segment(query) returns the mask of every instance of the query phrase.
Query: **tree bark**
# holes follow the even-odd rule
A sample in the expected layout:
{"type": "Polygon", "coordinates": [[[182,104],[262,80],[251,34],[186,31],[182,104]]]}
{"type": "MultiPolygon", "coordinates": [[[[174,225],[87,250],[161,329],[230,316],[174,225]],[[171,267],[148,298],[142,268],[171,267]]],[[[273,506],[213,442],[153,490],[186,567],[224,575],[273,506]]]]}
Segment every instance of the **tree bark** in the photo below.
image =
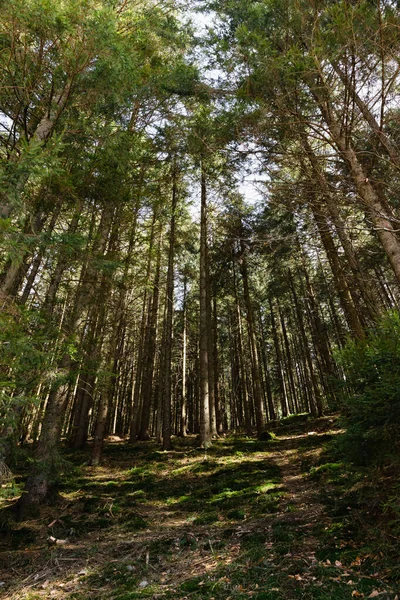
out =
{"type": "Polygon", "coordinates": [[[153,396],[153,383],[157,336],[157,329],[159,314],[160,278],[161,260],[162,238],[160,229],[160,233],[158,245],[156,271],[155,272],[152,298],[148,313],[148,330],[145,341],[144,360],[141,393],[142,397],[141,404],[142,409],[140,419],[140,427],[138,437],[139,440],[146,441],[150,439],[150,421],[153,396]]]}
{"type": "Polygon", "coordinates": [[[179,437],[186,437],[188,424],[187,405],[187,388],[186,390],[187,382],[187,282],[186,275],[184,280],[183,303],[183,316],[182,351],[182,384],[181,405],[180,418],[179,437]]]}
{"type": "Polygon", "coordinates": [[[313,404],[311,408],[311,411],[319,416],[322,416],[324,411],[322,400],[315,372],[308,342],[304,324],[303,313],[299,303],[292,275],[289,270],[288,274],[294,302],[295,305],[299,330],[303,345],[306,360],[310,375],[314,393],[313,404]]]}
{"type": "MultiPolygon", "coordinates": [[[[137,438],[140,426],[141,408],[141,401],[142,397],[141,392],[143,379],[144,365],[143,357],[144,357],[146,338],[146,326],[148,319],[148,291],[146,287],[143,299],[142,308],[142,315],[140,328],[139,345],[136,364],[136,368],[133,395],[132,416],[130,426],[129,443],[133,444],[137,438]]],[[[149,282],[152,265],[152,258],[154,242],[156,215],[156,209],[153,209],[153,213],[148,254],[146,273],[146,280],[149,282]]]]}
{"type": "Polygon", "coordinates": [[[342,309],[350,329],[357,338],[364,339],[365,335],[364,329],[360,320],[359,314],[354,305],[353,299],[350,292],[349,285],[344,274],[330,230],[328,222],[324,211],[320,206],[316,207],[314,202],[311,207],[320,237],[329,262],[342,309]]]}
{"type": "Polygon", "coordinates": [[[207,192],[206,175],[204,165],[202,165],[201,172],[201,218],[200,249],[200,347],[200,409],[200,444],[202,448],[210,447],[212,443],[210,420],[209,387],[209,360],[208,337],[208,305],[207,296],[209,293],[207,286],[209,282],[207,275],[207,232],[208,228],[207,217],[207,192]]]}
{"type": "Polygon", "coordinates": [[[372,322],[376,321],[380,314],[379,309],[379,302],[376,291],[372,285],[368,284],[367,277],[362,269],[351,242],[340,214],[337,204],[332,197],[330,189],[324,173],[321,168],[317,157],[310,144],[304,132],[302,138],[303,147],[310,162],[312,168],[313,178],[318,184],[321,195],[321,201],[316,203],[316,212],[323,210],[318,208],[318,204],[325,203],[329,215],[334,225],[337,234],[343,249],[348,263],[353,275],[355,285],[359,290],[364,301],[369,317],[372,322]]]}
{"type": "Polygon", "coordinates": [[[332,61],[331,63],[335,71],[339,76],[342,82],[362,115],[381,144],[386,153],[395,167],[400,168],[400,156],[395,146],[390,139],[385,133],[366,103],[365,103],[357,92],[353,83],[346,73],[342,69],[338,62],[332,61]]]}
{"type": "Polygon", "coordinates": [[[365,172],[348,137],[343,131],[335,116],[329,101],[324,98],[319,88],[322,86],[324,95],[329,99],[329,91],[324,82],[320,81],[320,85],[314,82],[311,86],[311,90],[318,103],[319,107],[330,132],[333,141],[340,153],[347,166],[359,198],[367,213],[370,218],[375,230],[389,261],[398,282],[400,284],[400,243],[392,223],[392,217],[387,212],[373,186],[365,172]]]}
{"type": "Polygon", "coordinates": [[[264,429],[263,400],[263,394],[259,360],[256,337],[253,309],[250,293],[248,271],[246,257],[246,251],[243,239],[243,226],[240,222],[240,241],[241,255],[240,266],[243,283],[244,298],[246,307],[246,312],[251,354],[251,365],[254,403],[255,411],[257,434],[259,438],[262,434],[264,429]]]}
{"type": "Polygon", "coordinates": [[[277,369],[277,373],[280,396],[279,399],[281,407],[282,415],[284,417],[288,416],[288,406],[285,385],[283,375],[283,364],[281,352],[275,318],[273,304],[271,299],[269,299],[269,303],[272,329],[275,350],[277,369]]]}
{"type": "Polygon", "coordinates": [[[176,226],[176,211],[178,196],[178,188],[176,158],[174,160],[172,176],[173,180],[172,185],[172,197],[169,241],[168,264],[167,278],[166,301],[165,344],[163,391],[163,450],[170,450],[172,446],[171,440],[172,426],[171,418],[172,406],[172,381],[171,377],[172,361],[173,327],[174,303],[174,272],[175,250],[176,226]]]}

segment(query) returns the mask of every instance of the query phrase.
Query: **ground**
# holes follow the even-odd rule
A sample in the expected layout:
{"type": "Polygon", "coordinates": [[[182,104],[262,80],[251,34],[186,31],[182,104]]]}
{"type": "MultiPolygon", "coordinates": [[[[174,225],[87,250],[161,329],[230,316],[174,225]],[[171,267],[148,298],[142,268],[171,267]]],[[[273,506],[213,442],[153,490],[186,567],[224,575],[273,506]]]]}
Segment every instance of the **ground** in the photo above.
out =
{"type": "MultiPolygon", "coordinates": [[[[369,598],[399,600],[393,571],[385,567],[385,557],[371,551],[355,507],[343,505],[343,498],[339,498],[341,464],[320,464],[319,456],[328,440],[341,432],[334,416],[312,421],[301,419],[276,427],[273,440],[263,441],[237,436],[218,439],[208,451],[200,450],[194,437],[174,441],[174,450],[162,452],[151,442],[128,447],[121,439],[107,443],[102,467],[78,466],[68,474],[63,485],[61,504],[55,507],[44,507],[37,519],[21,523],[12,522],[6,510],[0,515],[0,596],[6,599],[131,600],[145,598],[172,600],[235,600],[251,598],[258,600],[307,600],[369,598]]],[[[83,453],[67,457],[82,465],[86,457],[83,453]]]]}

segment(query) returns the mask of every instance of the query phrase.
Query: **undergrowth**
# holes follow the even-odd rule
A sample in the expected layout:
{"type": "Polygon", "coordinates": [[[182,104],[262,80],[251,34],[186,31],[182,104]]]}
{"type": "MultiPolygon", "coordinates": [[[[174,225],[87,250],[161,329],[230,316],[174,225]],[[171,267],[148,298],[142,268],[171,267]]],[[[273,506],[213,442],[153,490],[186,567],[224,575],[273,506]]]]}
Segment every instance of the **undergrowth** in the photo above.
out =
{"type": "Polygon", "coordinates": [[[323,523],[314,531],[323,544],[317,558],[330,561],[333,565],[336,561],[359,567],[368,577],[378,572],[385,578],[390,577],[400,582],[400,567],[398,561],[398,549],[400,541],[400,487],[398,483],[399,467],[395,468],[392,461],[390,469],[374,466],[365,466],[347,456],[344,450],[349,443],[347,431],[339,434],[330,442],[324,446],[323,450],[314,461],[303,460],[303,473],[312,481],[317,482],[320,501],[327,507],[331,523],[327,525],[323,523]]]}

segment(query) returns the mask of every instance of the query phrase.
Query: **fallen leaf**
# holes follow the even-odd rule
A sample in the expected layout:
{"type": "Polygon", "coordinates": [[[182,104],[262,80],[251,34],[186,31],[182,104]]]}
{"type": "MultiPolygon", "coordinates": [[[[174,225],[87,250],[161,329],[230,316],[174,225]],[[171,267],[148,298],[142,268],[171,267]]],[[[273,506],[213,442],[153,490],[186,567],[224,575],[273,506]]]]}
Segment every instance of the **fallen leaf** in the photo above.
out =
{"type": "Polygon", "coordinates": [[[374,598],[380,595],[380,594],[381,593],[376,590],[375,590],[367,597],[370,598],[374,598]]]}
{"type": "Polygon", "coordinates": [[[364,596],[364,594],[360,592],[359,592],[356,590],[355,589],[352,593],[352,597],[361,598],[365,597],[364,596]]]}

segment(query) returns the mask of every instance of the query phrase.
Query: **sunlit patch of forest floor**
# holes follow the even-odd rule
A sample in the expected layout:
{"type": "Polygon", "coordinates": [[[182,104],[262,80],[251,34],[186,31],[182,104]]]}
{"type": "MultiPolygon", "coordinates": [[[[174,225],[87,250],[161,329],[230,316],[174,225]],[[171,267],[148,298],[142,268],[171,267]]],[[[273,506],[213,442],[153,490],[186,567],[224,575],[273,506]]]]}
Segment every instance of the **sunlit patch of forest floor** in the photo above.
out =
{"type": "Polygon", "coordinates": [[[171,600],[236,600],[248,598],[262,600],[379,598],[383,600],[398,600],[392,569],[386,566],[384,552],[372,550],[360,524],[362,519],[355,506],[348,506],[340,464],[322,465],[320,456],[325,443],[340,432],[334,416],[310,421],[303,417],[288,420],[276,428],[274,440],[262,441],[237,436],[218,439],[205,454],[194,437],[174,441],[174,450],[161,452],[154,443],[139,443],[132,447],[116,440],[106,446],[102,467],[81,466],[89,455],[67,453],[67,458],[77,465],[66,478],[62,490],[63,501],[58,507],[44,507],[38,519],[21,523],[12,522],[4,510],[0,517],[0,596],[9,599],[129,600],[147,598],[171,600]]]}

